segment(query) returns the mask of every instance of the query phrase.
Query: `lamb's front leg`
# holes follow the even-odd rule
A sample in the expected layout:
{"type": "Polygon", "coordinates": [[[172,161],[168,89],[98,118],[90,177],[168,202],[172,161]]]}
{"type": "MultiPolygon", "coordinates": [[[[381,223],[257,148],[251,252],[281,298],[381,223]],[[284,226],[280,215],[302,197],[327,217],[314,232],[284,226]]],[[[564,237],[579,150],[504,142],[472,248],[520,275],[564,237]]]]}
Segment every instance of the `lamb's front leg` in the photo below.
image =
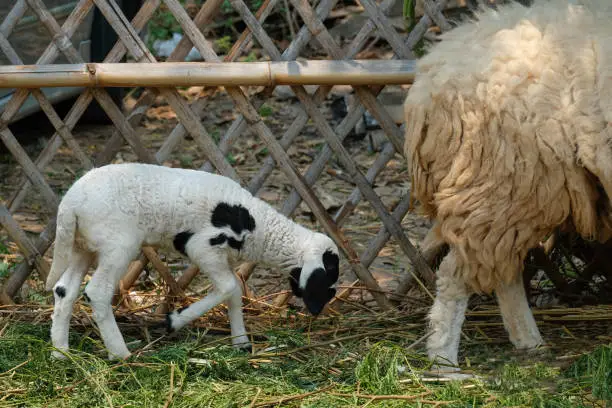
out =
{"type": "Polygon", "coordinates": [[[201,256],[194,254],[190,254],[190,258],[209,276],[214,286],[213,290],[202,299],[182,309],[168,313],[167,318],[167,328],[170,333],[176,331],[200,317],[216,306],[223,302],[227,302],[233,347],[251,351],[251,345],[247,336],[242,313],[242,294],[239,282],[229,266],[225,254],[212,251],[201,256]]]}

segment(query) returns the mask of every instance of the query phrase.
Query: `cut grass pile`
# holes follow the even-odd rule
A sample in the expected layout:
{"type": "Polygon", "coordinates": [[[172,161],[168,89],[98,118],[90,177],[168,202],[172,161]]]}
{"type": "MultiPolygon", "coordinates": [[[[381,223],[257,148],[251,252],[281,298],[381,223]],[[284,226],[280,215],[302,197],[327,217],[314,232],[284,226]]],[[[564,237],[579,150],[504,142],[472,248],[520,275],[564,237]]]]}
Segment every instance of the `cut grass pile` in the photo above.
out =
{"type": "Polygon", "coordinates": [[[606,407],[606,401],[612,400],[612,343],[601,345],[562,368],[553,355],[537,357],[538,363],[521,361],[508,344],[467,346],[472,370],[480,378],[461,382],[429,381],[421,376],[428,364],[422,353],[423,343],[414,344],[422,334],[420,328],[407,328],[403,336],[391,331],[370,335],[336,335],[346,340],[314,344],[306,333],[294,328],[270,329],[259,335],[266,340],[264,349],[259,341],[254,356],[239,352],[194,328],[185,330],[181,336],[173,339],[162,338],[125,362],[109,362],[102,356],[103,349],[96,335],[89,336],[81,330],[71,330],[71,345],[75,348],[64,362],[50,359],[49,325],[5,321],[0,338],[0,405],[8,407],[66,407],[70,406],[157,407],[357,407],[366,406],[405,407],[606,407]],[[409,336],[411,330],[420,333],[409,336]]]}

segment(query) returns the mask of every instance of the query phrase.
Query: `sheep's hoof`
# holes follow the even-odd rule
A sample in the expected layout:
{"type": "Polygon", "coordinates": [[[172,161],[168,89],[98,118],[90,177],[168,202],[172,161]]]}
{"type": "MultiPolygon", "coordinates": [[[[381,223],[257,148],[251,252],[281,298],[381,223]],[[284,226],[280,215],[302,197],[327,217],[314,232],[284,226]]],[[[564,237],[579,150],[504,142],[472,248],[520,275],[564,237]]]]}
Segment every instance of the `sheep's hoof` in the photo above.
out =
{"type": "Polygon", "coordinates": [[[552,350],[550,346],[546,344],[542,344],[535,347],[531,347],[523,350],[529,355],[541,356],[549,354],[552,350]]]}
{"type": "Polygon", "coordinates": [[[476,376],[470,373],[455,372],[434,370],[432,371],[424,372],[421,376],[422,380],[441,381],[462,381],[472,379],[476,376]]]}
{"type": "Polygon", "coordinates": [[[56,350],[53,350],[51,353],[52,358],[59,360],[63,360],[67,358],[66,357],[65,354],[60,351],[56,350]]]}
{"type": "Polygon", "coordinates": [[[111,361],[118,361],[127,360],[131,355],[131,353],[121,353],[120,355],[108,352],[108,360],[111,361]]]}
{"type": "Polygon", "coordinates": [[[547,358],[552,357],[552,348],[548,345],[538,345],[540,346],[525,348],[516,348],[515,353],[519,358],[528,359],[543,359],[547,358]]]}

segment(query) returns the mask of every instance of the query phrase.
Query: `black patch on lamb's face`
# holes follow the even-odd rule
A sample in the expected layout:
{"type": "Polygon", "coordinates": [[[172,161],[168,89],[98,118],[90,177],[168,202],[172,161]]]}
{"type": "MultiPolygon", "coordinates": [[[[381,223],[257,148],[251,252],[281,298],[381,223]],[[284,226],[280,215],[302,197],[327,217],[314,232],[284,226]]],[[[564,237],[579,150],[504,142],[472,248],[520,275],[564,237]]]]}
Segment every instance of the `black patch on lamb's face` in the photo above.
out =
{"type": "Polygon", "coordinates": [[[227,238],[225,234],[221,234],[217,236],[216,237],[210,238],[209,242],[211,246],[217,246],[223,244],[226,240],[227,238]]]}
{"type": "Polygon", "coordinates": [[[194,234],[190,231],[186,231],[178,233],[175,237],[174,236],[173,244],[176,250],[183,254],[184,255],[186,255],[185,249],[186,245],[189,240],[194,234]]]}
{"type": "Polygon", "coordinates": [[[332,281],[324,268],[317,268],[312,272],[307,281],[305,289],[303,290],[302,297],[307,308],[312,315],[317,316],[322,311],[324,307],[336,294],[336,289],[329,287],[336,281],[332,281]]]}
{"type": "Polygon", "coordinates": [[[293,268],[290,273],[289,280],[290,286],[295,296],[301,298],[302,296],[302,291],[299,286],[299,282],[302,268],[293,268]]]}
{"type": "Polygon", "coordinates": [[[209,242],[211,246],[214,246],[221,245],[227,241],[228,245],[232,248],[240,251],[241,250],[243,245],[243,241],[239,240],[237,240],[224,234],[220,234],[215,237],[211,238],[210,238],[209,242]]]}
{"type": "Polygon", "coordinates": [[[316,316],[322,311],[325,306],[336,294],[336,288],[330,287],[337,282],[339,275],[339,256],[328,249],[322,256],[322,260],[324,268],[316,268],[309,276],[305,288],[301,289],[299,285],[300,276],[302,272],[302,268],[296,268],[291,271],[289,280],[293,292],[295,296],[302,298],[306,306],[310,313],[316,316]]]}
{"type": "Polygon", "coordinates": [[[334,283],[338,280],[339,274],[339,259],[338,255],[334,253],[330,250],[326,250],[322,256],[323,264],[330,282],[334,283]]]}
{"type": "Polygon", "coordinates": [[[55,290],[55,292],[59,298],[64,298],[66,294],[66,291],[64,287],[62,286],[57,286],[55,290]]]}
{"type": "Polygon", "coordinates": [[[241,234],[244,229],[252,232],[255,228],[255,221],[248,210],[244,207],[240,205],[231,205],[221,201],[215,208],[212,213],[211,221],[212,225],[218,228],[221,228],[229,226],[236,234],[241,234]]]}
{"type": "Polygon", "coordinates": [[[235,238],[229,237],[227,238],[228,244],[231,248],[241,251],[243,245],[243,241],[234,239],[235,238]]]}

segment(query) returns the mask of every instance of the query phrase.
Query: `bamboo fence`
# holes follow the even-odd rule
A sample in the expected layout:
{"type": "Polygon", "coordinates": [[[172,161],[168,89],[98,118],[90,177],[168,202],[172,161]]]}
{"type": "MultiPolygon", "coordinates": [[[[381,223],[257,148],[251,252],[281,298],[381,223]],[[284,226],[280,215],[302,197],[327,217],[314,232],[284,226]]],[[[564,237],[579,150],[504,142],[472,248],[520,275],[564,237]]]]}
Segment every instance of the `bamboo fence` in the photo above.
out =
{"type": "MultiPolygon", "coordinates": [[[[43,256],[53,243],[56,224],[54,216],[36,239],[30,239],[13,216],[23,203],[26,194],[33,186],[54,215],[59,202],[58,194],[45,179],[44,170],[61,147],[69,148],[84,170],[110,163],[126,142],[141,162],[161,164],[188,134],[205,151],[207,160],[200,170],[215,171],[238,181],[255,195],[277,166],[294,187],[279,211],[290,217],[303,200],[324,230],[336,243],[356,275],[383,310],[392,307],[392,297],[384,293],[368,268],[392,236],[411,261],[413,268],[402,280],[402,293],[415,281],[425,289],[433,283],[434,275],[424,258],[408,239],[400,223],[410,208],[409,192],[391,212],[372,188],[374,180],[396,153],[403,154],[403,132],[377,98],[386,84],[411,83],[414,67],[413,48],[433,24],[443,31],[451,28],[442,13],[447,0],[424,0],[424,14],[407,36],[398,32],[389,21],[388,13],[393,1],[359,0],[368,17],[345,49],[339,46],[323,23],[338,0],[320,0],[315,7],[306,0],[289,0],[287,4],[295,9],[304,23],[284,52],[280,52],[261,24],[279,4],[279,0],[265,0],[257,12],[252,13],[243,0],[228,0],[247,26],[223,60],[212,50],[201,29],[212,22],[224,0],[206,0],[192,20],[178,0],[163,0],[165,6],[181,26],[184,36],[165,63],[158,62],[139,36],[162,0],[146,0],[130,23],[113,0],[80,0],[61,27],[41,0],[17,0],[9,14],[0,25],[0,48],[13,65],[0,67],[0,87],[17,88],[0,117],[0,138],[26,175],[14,194],[0,206],[0,222],[26,258],[7,279],[0,293],[0,301],[8,305],[35,267],[41,279],[46,278],[50,266],[43,256]],[[217,144],[202,124],[203,100],[189,104],[178,92],[176,86],[224,85],[239,114],[217,144]],[[288,84],[301,103],[301,110],[281,138],[277,139],[258,113],[259,104],[253,104],[241,86],[263,85],[269,93],[279,84],[288,84]],[[7,125],[31,93],[56,130],[38,157],[30,158],[7,125]],[[84,61],[69,39],[95,6],[117,32],[119,40],[101,63],[95,64],[84,61]],[[378,121],[388,140],[367,172],[361,172],[342,142],[366,110],[378,121]],[[71,133],[87,107],[95,98],[115,125],[115,129],[100,155],[91,158],[71,133]],[[29,9],[52,36],[52,40],[35,65],[25,66],[7,39],[15,26],[29,9]],[[354,183],[354,190],[333,218],[329,215],[312,189],[333,154],[354,183]],[[135,130],[157,96],[162,96],[176,114],[179,122],[158,151],[153,152],[144,147],[135,130]],[[248,126],[267,146],[269,154],[258,173],[249,180],[241,180],[226,157],[227,151],[248,126]],[[383,225],[360,255],[341,227],[349,214],[362,199],[368,200],[383,225]],[[286,151],[310,119],[326,143],[303,175],[299,172],[286,151]],[[332,128],[318,108],[335,83],[353,85],[356,100],[338,126],[332,128]],[[65,117],[61,118],[39,88],[50,86],[86,86],[65,117]],[[105,86],[136,86],[148,87],[135,106],[125,113],[112,101],[105,86]],[[394,53],[393,59],[361,61],[353,59],[365,47],[372,33],[388,42],[394,53]],[[270,61],[254,63],[239,63],[235,61],[253,40],[269,55],[270,61]],[[296,61],[301,51],[313,39],[328,54],[329,60],[296,61]],[[194,45],[206,62],[189,64],[183,61],[194,45]],[[52,64],[61,53],[69,60],[68,66],[52,64]],[[313,95],[306,92],[305,84],[319,85],[313,95]],[[128,53],[137,63],[118,63],[128,53]]],[[[197,267],[190,265],[176,281],[153,248],[144,247],[120,284],[124,290],[132,285],[150,261],[167,285],[168,296],[180,295],[198,273],[197,267]]],[[[255,264],[244,264],[237,271],[243,282],[250,277],[255,264]]],[[[346,289],[337,296],[347,296],[351,289],[346,289]]]]}

